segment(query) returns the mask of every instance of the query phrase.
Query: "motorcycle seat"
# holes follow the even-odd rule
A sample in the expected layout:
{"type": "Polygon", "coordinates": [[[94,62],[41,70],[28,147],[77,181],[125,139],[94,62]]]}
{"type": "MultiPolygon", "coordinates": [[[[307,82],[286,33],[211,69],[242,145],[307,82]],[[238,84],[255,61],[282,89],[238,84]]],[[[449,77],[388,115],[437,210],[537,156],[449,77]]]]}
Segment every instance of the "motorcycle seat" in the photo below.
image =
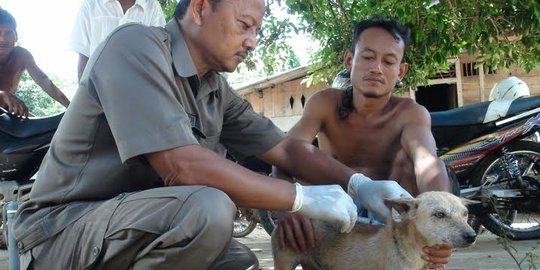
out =
{"type": "Polygon", "coordinates": [[[54,131],[58,128],[59,123],[63,115],[63,113],[58,114],[53,116],[43,117],[39,117],[24,119],[10,114],[0,109],[0,131],[9,135],[13,137],[20,138],[27,138],[38,135],[54,131]]]}
{"type": "Polygon", "coordinates": [[[516,115],[525,111],[540,107],[540,96],[531,96],[533,97],[521,98],[517,99],[513,101],[508,111],[508,116],[516,115]]]}
{"type": "Polygon", "coordinates": [[[457,108],[445,111],[435,112],[430,113],[433,127],[452,126],[460,126],[482,124],[487,110],[489,106],[490,102],[483,102],[472,104],[457,108]]]}
{"type": "MultiPolygon", "coordinates": [[[[484,120],[489,107],[492,101],[483,102],[467,105],[462,107],[440,112],[431,112],[432,126],[435,127],[480,125],[485,124],[484,120]]],[[[540,107],[540,96],[536,96],[532,97],[520,98],[513,100],[505,115],[498,118],[498,119],[505,118],[536,108],[540,107]]]]}

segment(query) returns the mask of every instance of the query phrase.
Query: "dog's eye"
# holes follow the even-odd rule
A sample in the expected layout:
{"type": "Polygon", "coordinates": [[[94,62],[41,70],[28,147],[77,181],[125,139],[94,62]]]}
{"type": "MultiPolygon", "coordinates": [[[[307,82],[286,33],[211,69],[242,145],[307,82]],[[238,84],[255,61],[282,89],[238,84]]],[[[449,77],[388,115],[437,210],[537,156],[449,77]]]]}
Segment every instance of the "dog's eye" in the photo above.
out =
{"type": "Polygon", "coordinates": [[[463,214],[464,217],[467,217],[468,215],[468,211],[464,211],[463,214]]]}
{"type": "Polygon", "coordinates": [[[433,215],[434,217],[439,218],[445,218],[446,216],[447,215],[443,212],[439,211],[438,212],[434,212],[433,215]]]}

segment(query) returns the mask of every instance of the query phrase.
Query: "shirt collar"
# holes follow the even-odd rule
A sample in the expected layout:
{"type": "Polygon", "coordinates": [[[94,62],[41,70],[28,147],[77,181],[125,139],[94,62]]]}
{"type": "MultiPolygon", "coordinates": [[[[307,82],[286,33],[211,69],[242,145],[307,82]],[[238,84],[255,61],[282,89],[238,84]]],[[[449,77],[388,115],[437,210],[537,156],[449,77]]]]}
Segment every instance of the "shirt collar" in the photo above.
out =
{"type": "Polygon", "coordinates": [[[173,65],[178,75],[185,78],[197,75],[197,71],[190,54],[182,32],[174,16],[165,26],[166,31],[170,34],[171,38],[171,52],[173,61],[173,65]]]}
{"type": "Polygon", "coordinates": [[[134,6],[136,5],[140,6],[143,10],[145,10],[145,6],[147,5],[144,5],[148,2],[145,0],[136,0],[134,4],[134,6]]]}
{"type": "Polygon", "coordinates": [[[174,17],[165,26],[166,31],[171,35],[171,51],[173,62],[173,66],[177,74],[182,77],[186,78],[194,76],[198,79],[198,84],[197,97],[202,97],[214,91],[218,90],[219,86],[219,73],[212,71],[210,71],[204,76],[202,78],[198,76],[196,68],[193,61],[179,25],[174,17]]]}
{"type": "MultiPolygon", "coordinates": [[[[136,0],[133,6],[136,6],[137,5],[144,10],[145,8],[145,6],[146,0],[136,0]]],[[[104,0],[100,1],[104,4],[104,3],[111,2],[118,2],[118,0],[104,0]]]]}

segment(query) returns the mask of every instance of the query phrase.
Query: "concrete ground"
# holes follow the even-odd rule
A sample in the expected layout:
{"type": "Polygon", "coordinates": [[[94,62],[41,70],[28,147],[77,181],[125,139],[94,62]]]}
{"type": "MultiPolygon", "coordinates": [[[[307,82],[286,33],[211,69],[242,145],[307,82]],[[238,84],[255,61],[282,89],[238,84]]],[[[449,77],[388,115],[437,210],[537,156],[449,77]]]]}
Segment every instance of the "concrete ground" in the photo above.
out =
{"type": "MultiPolygon", "coordinates": [[[[521,268],[518,265],[512,258],[509,253],[504,250],[501,245],[497,244],[497,237],[487,232],[480,235],[475,245],[468,248],[456,251],[447,269],[452,270],[472,270],[476,269],[489,270],[509,269],[536,269],[540,268],[540,240],[516,241],[510,244],[515,250],[514,256],[519,260],[523,259],[528,251],[536,256],[534,265],[526,261],[521,263],[521,268]]],[[[237,239],[241,242],[245,244],[253,250],[259,259],[261,270],[274,270],[270,246],[270,239],[266,232],[259,226],[257,229],[246,237],[237,239]]],[[[8,270],[8,258],[6,250],[0,250],[0,270],[8,270]]]]}

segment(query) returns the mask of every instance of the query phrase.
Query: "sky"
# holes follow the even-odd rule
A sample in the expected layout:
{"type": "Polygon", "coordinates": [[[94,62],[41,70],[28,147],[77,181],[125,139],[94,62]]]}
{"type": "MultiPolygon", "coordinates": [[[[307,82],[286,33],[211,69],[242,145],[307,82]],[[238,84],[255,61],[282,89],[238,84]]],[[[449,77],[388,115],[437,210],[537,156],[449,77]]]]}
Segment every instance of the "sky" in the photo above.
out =
{"type": "MultiPolygon", "coordinates": [[[[82,0],[0,0],[0,7],[10,12],[15,18],[17,22],[18,41],[18,45],[28,49],[32,54],[37,64],[44,72],[50,76],[54,76],[64,81],[76,81],[77,77],[77,55],[69,49],[69,42],[75,17],[82,0]]],[[[291,43],[300,60],[303,65],[307,64],[309,59],[309,52],[312,51],[310,41],[305,37],[295,37],[291,43]]],[[[275,11],[287,16],[283,10],[275,11]]]]}

